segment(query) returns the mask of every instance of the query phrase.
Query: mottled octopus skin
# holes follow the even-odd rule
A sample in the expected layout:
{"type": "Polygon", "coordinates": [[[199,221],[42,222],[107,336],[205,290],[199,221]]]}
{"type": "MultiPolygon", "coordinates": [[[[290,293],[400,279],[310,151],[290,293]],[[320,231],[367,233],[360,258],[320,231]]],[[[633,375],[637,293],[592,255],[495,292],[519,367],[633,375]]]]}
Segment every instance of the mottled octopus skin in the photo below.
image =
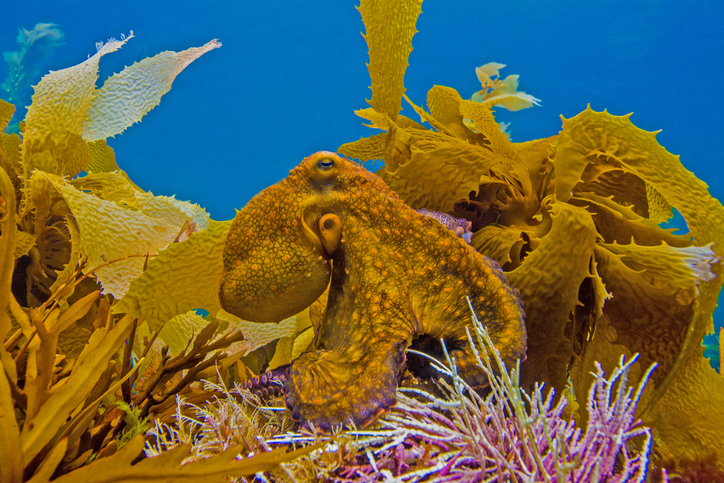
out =
{"type": "Polygon", "coordinates": [[[473,387],[487,382],[467,344],[466,327],[472,325],[467,297],[508,365],[524,357],[526,346],[524,314],[519,293],[508,282],[498,264],[480,254],[437,221],[408,207],[379,177],[355,163],[328,152],[318,152],[302,161],[285,179],[257,194],[237,215],[228,234],[224,251],[224,267],[219,292],[222,308],[246,320],[275,323],[304,309],[317,299],[329,285],[328,303],[323,319],[315,331],[314,350],[293,361],[284,384],[285,401],[294,418],[325,429],[338,424],[367,425],[396,402],[397,376],[405,363],[405,351],[413,339],[422,334],[445,339],[457,364],[459,372],[473,387]]]}

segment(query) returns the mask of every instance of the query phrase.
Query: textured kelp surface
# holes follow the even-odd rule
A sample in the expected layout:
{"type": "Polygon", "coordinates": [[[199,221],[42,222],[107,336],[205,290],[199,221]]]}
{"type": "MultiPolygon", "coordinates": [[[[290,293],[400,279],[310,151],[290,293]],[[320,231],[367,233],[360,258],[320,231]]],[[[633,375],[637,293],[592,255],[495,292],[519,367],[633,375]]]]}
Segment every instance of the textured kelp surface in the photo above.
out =
{"type": "MultiPolygon", "coordinates": [[[[724,380],[702,356],[702,337],[713,329],[712,316],[721,287],[721,248],[724,237],[724,209],[701,182],[656,141],[656,134],[636,128],[627,117],[588,109],[563,123],[560,133],[549,138],[512,144],[494,118],[492,97],[500,64],[489,63],[477,70],[484,88],[469,101],[449,87],[433,86],[427,94],[427,111],[405,98],[421,118],[422,125],[380,105],[397,106],[397,99],[380,100],[398,90],[373,90],[373,107],[356,112],[382,133],[341,146],[338,152],[361,160],[384,159],[384,167],[378,173],[413,208],[435,210],[471,219],[474,228],[473,245],[481,252],[499,261],[524,300],[529,338],[528,357],[521,369],[524,386],[543,380],[562,391],[570,381],[575,394],[583,394],[591,382],[594,360],[610,371],[622,354],[640,353],[643,366],[657,361],[660,366],[642,400],[641,415],[659,437],[658,451],[667,456],[695,459],[711,452],[723,466],[724,456],[718,443],[724,435],[724,420],[711,417],[724,411],[724,380]],[[692,233],[678,236],[658,226],[670,218],[675,207],[684,217],[692,233]]],[[[382,66],[369,63],[371,78],[383,77],[377,70],[400,69],[398,73],[385,73],[385,78],[403,78],[404,64],[382,66]]],[[[371,59],[381,56],[375,49],[396,51],[399,38],[369,43],[371,59]]],[[[517,91],[517,77],[497,83],[500,90],[517,91]]],[[[538,101],[525,94],[526,107],[538,101]]],[[[522,106],[500,102],[500,106],[515,109],[522,106]]]]}

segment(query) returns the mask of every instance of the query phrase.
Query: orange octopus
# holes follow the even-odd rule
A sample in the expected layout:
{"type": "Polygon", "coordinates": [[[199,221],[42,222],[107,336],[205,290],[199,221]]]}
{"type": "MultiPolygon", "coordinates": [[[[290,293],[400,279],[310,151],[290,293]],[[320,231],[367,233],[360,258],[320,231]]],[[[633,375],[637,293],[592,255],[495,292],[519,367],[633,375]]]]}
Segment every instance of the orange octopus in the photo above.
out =
{"type": "Polygon", "coordinates": [[[398,378],[406,360],[406,349],[422,335],[445,340],[461,376],[476,388],[487,382],[467,342],[466,326],[472,325],[467,296],[506,363],[512,364],[526,353],[526,333],[522,304],[518,291],[509,284],[497,262],[483,256],[439,222],[408,207],[377,175],[331,152],[318,152],[302,161],[287,178],[259,193],[238,213],[230,229],[224,248],[224,268],[219,290],[222,308],[245,320],[276,323],[309,307],[329,287],[328,303],[321,323],[315,328],[314,349],[293,361],[284,384],[285,401],[294,418],[324,429],[340,424],[368,425],[395,403],[398,378]]]}

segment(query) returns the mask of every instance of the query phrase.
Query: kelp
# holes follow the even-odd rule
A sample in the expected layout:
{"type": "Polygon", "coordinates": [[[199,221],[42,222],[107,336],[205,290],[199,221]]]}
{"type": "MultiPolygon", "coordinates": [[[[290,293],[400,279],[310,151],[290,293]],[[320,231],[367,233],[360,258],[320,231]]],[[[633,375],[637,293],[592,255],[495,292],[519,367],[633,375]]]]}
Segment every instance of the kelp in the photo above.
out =
{"type": "MultiPolygon", "coordinates": [[[[494,118],[494,99],[509,109],[529,107],[539,101],[526,94],[512,98],[508,106],[501,96],[517,93],[518,76],[496,79],[501,64],[491,63],[476,69],[483,89],[467,101],[450,87],[435,86],[427,93],[427,112],[395,89],[372,86],[374,105],[356,113],[384,132],[339,147],[339,153],[363,160],[384,158],[384,167],[377,172],[413,208],[440,211],[473,221],[473,246],[501,263],[512,284],[520,290],[527,315],[528,353],[520,373],[525,388],[544,381],[561,391],[570,383],[575,394],[582,394],[591,382],[594,359],[610,372],[621,354],[640,353],[640,365],[660,364],[644,397],[638,413],[658,436],[658,453],[675,459],[700,457],[711,453],[724,468],[724,454],[719,443],[724,435],[724,423],[715,416],[724,413],[724,381],[702,357],[702,337],[712,330],[712,316],[722,284],[721,261],[724,238],[724,207],[708,193],[707,187],[656,141],[656,134],[636,128],[627,117],[587,109],[563,123],[560,133],[549,138],[512,144],[494,118]],[[403,96],[431,129],[426,129],[378,106],[396,106],[403,96]],[[670,218],[673,207],[683,215],[692,233],[678,236],[658,225],[670,218]]],[[[370,56],[407,57],[410,46],[398,47],[407,37],[387,38],[394,31],[368,32],[370,56]]],[[[369,64],[372,79],[404,79],[405,62],[387,65],[369,64]]],[[[637,378],[644,373],[633,367],[637,378]]]]}
{"type": "MultiPolygon", "coordinates": [[[[179,466],[189,448],[181,447],[149,462],[140,460],[145,438],[140,421],[165,417],[178,394],[200,402],[213,396],[198,386],[200,380],[226,375],[243,354],[231,354],[228,347],[243,340],[242,334],[217,320],[206,320],[192,312],[162,320],[144,333],[142,321],[128,313],[114,313],[113,307],[158,253],[170,245],[181,245],[193,234],[203,234],[211,224],[205,211],[196,205],[141,190],[117,166],[114,155],[104,138],[120,133],[157,105],[177,74],[199,56],[221,45],[216,41],[178,53],[168,51],[135,64],[112,76],[100,90],[95,88],[99,58],[121,47],[132,36],[99,44],[97,53],[79,65],[46,75],[37,86],[20,135],[0,133],[0,336],[0,363],[0,480],[12,482],[80,481],[196,480],[201,474],[212,482],[273,469],[280,463],[315,450],[313,446],[289,453],[282,449],[237,461],[239,446],[201,463],[179,466]],[[154,345],[165,322],[167,343],[154,345]]],[[[0,100],[0,127],[4,127],[14,114],[13,106],[0,100]]]]}

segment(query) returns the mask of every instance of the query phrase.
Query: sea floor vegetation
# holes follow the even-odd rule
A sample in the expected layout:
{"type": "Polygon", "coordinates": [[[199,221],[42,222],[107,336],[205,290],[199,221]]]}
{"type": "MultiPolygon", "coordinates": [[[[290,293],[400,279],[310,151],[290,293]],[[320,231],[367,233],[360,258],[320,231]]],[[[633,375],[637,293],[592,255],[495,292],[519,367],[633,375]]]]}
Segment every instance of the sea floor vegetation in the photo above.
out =
{"type": "Polygon", "coordinates": [[[642,426],[634,416],[636,405],[653,366],[648,371],[636,389],[628,386],[629,371],[637,356],[627,361],[622,357],[619,365],[607,379],[599,364],[586,403],[588,421],[586,429],[579,427],[567,411],[568,400],[537,384],[530,395],[519,384],[519,366],[509,372],[480,321],[473,314],[469,342],[478,356],[477,362],[489,377],[490,387],[486,396],[480,395],[457,375],[455,361],[448,356],[445,363],[432,361],[442,377],[434,394],[418,387],[398,388],[398,403],[371,428],[341,430],[333,435],[317,433],[313,427],[301,432],[292,432],[278,398],[268,406],[257,396],[238,386],[231,390],[217,384],[206,383],[205,388],[218,394],[213,403],[200,406],[178,399],[173,423],[157,423],[148,433],[154,437],[145,450],[148,456],[157,456],[180,445],[191,445],[192,451],[184,462],[199,461],[242,443],[248,456],[283,445],[305,446],[317,443],[320,448],[304,456],[282,464],[269,475],[257,477],[293,481],[459,481],[520,482],[575,481],[642,482],[647,474],[652,438],[650,429],[642,426]]]}
{"type": "MultiPolygon", "coordinates": [[[[244,381],[289,363],[310,348],[326,303],[325,295],[299,314],[275,324],[245,322],[220,309],[218,293],[224,243],[232,221],[212,221],[200,206],[142,190],[122,171],[105,139],[123,132],[158,104],[176,77],[198,57],[222,46],[216,41],[180,52],[164,52],[131,65],[96,89],[99,61],[134,37],[112,38],[81,64],[45,75],[36,87],[25,119],[0,134],[0,459],[1,482],[224,481],[234,478],[264,481],[654,481],[724,481],[724,380],[703,356],[705,335],[712,332],[712,316],[723,281],[724,208],[682,163],[626,117],[585,109],[549,138],[513,144],[493,115],[495,107],[514,110],[535,106],[539,99],[518,90],[519,76],[499,77],[502,64],[490,63],[476,69],[482,88],[468,100],[449,87],[433,86],[421,108],[405,96],[404,76],[422,0],[361,2],[359,9],[366,27],[372,92],[371,107],[357,111],[378,132],[337,149],[350,158],[385,161],[378,173],[412,208],[432,210],[470,222],[473,247],[499,263],[524,301],[528,339],[527,360],[506,369],[474,313],[468,339],[489,382],[486,392],[473,392],[457,374],[453,357],[431,362],[433,382],[405,375],[397,392],[397,403],[371,427],[338,429],[329,434],[293,423],[278,396],[261,397],[242,388],[244,381]],[[661,227],[676,208],[692,232],[683,236],[661,227]],[[420,123],[400,114],[404,98],[420,117],[420,123]]],[[[21,97],[33,59],[50,53],[63,37],[53,24],[20,33],[21,50],[5,59],[17,66],[2,89],[21,97]]],[[[0,100],[0,128],[8,127],[15,113],[13,104],[0,100]]],[[[720,346],[708,335],[706,352],[718,358],[720,346]]]]}

